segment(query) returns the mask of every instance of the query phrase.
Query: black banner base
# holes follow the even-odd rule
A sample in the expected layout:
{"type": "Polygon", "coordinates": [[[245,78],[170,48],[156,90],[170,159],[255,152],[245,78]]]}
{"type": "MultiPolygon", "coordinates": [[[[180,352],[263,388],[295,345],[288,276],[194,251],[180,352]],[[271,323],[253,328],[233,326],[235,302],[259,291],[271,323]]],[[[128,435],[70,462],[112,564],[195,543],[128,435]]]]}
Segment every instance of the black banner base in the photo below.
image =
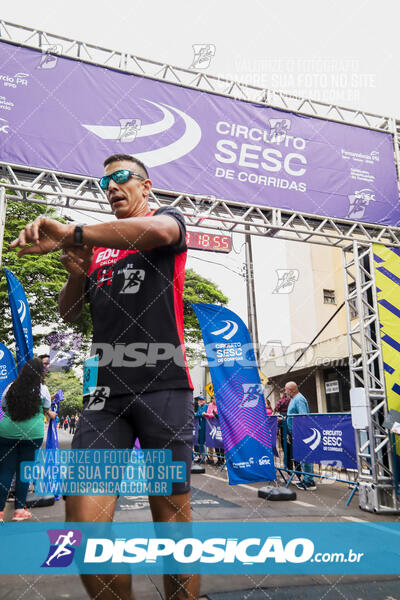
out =
{"type": "Polygon", "coordinates": [[[191,467],[191,474],[201,474],[205,473],[206,468],[202,465],[204,464],[193,463],[191,467]]]}
{"type": "Polygon", "coordinates": [[[269,486],[258,489],[258,497],[269,500],[274,501],[289,501],[296,500],[297,496],[295,491],[292,490],[285,487],[269,486]]]}
{"type": "Polygon", "coordinates": [[[39,496],[32,492],[27,494],[26,505],[27,508],[35,508],[51,506],[55,503],[55,498],[53,495],[39,496]]]}

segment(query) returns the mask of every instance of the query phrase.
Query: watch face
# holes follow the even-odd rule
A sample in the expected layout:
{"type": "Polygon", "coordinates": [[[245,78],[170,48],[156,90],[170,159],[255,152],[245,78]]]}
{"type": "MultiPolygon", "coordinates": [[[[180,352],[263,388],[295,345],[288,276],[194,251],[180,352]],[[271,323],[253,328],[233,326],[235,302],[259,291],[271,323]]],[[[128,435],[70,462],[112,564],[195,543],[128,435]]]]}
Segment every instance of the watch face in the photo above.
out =
{"type": "Polygon", "coordinates": [[[82,246],[83,244],[83,232],[82,225],[76,225],[74,231],[74,245],[78,246],[82,246]]]}

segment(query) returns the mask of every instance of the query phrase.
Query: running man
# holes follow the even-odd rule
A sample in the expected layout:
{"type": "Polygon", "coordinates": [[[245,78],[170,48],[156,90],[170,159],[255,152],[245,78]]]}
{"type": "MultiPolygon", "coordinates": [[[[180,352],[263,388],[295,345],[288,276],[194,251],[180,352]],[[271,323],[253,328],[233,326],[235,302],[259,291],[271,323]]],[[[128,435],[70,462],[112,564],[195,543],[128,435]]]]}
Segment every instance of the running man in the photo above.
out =
{"type": "MultiPolygon", "coordinates": [[[[129,155],[111,155],[104,163],[104,175],[100,181],[117,221],[92,225],[76,226],[41,217],[25,227],[10,247],[20,247],[19,255],[47,253],[63,249],[62,262],[70,275],[59,296],[60,316],[69,323],[79,316],[85,301],[89,302],[93,325],[93,342],[100,354],[96,388],[85,401],[71,448],[133,448],[137,436],[142,448],[171,449],[173,461],[186,461],[186,481],[173,483],[171,496],[149,496],[151,512],[154,522],[190,521],[190,474],[193,438],[193,407],[192,386],[186,362],[183,335],[183,304],[182,297],[187,249],[184,218],[176,208],[162,207],[151,213],[148,204],[152,183],[142,162],[129,155]]],[[[109,496],[77,496],[66,498],[66,520],[72,522],[112,522],[117,498],[109,496]]],[[[100,600],[132,600],[131,575],[81,575],[90,597],[100,600]]],[[[200,576],[164,575],[166,599],[198,598],[200,576]]]]}
{"type": "Polygon", "coordinates": [[[61,534],[57,540],[55,544],[59,544],[57,548],[53,554],[46,562],[47,565],[50,566],[50,562],[57,557],[59,558],[63,556],[69,555],[73,552],[66,546],[75,544],[77,540],[74,540],[70,537],[73,536],[73,530],[69,530],[68,534],[61,534]]]}

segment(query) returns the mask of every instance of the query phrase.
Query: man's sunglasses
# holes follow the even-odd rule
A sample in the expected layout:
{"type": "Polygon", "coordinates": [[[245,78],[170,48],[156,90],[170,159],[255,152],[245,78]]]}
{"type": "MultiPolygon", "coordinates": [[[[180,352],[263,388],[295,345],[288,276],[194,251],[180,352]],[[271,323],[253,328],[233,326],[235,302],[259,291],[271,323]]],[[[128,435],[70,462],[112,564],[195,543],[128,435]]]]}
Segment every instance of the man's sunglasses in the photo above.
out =
{"type": "Polygon", "coordinates": [[[115,183],[120,184],[124,184],[129,180],[131,176],[135,176],[141,179],[146,179],[141,175],[126,169],[122,169],[116,171],[109,175],[103,177],[99,180],[99,184],[102,190],[108,190],[110,180],[112,179],[115,183]]]}

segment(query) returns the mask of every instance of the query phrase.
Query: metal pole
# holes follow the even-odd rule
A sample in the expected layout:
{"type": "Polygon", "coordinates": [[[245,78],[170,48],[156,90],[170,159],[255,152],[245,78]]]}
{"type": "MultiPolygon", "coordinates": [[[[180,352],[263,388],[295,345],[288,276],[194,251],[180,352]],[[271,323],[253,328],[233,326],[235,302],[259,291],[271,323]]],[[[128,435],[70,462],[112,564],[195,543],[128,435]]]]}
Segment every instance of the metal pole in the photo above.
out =
{"type": "Polygon", "coordinates": [[[246,233],[245,237],[246,241],[245,249],[247,294],[248,324],[249,331],[253,342],[255,356],[258,366],[260,362],[258,331],[256,311],[256,304],[254,280],[254,272],[251,239],[251,234],[246,233]]]}
{"type": "Polygon", "coordinates": [[[2,253],[4,234],[6,215],[7,200],[6,197],[6,191],[4,187],[1,187],[0,190],[0,268],[2,263],[2,253]]]}

